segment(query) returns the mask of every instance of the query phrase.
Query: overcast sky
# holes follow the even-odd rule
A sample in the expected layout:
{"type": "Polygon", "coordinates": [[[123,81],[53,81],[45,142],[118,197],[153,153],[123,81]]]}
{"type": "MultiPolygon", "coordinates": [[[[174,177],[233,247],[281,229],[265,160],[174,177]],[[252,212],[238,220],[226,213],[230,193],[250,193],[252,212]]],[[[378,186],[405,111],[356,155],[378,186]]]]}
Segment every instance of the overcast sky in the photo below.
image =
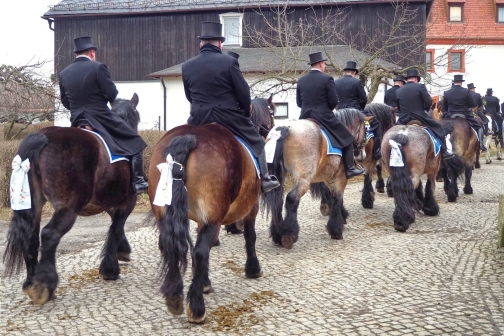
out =
{"type": "Polygon", "coordinates": [[[61,0],[0,0],[0,13],[2,13],[2,17],[0,21],[0,64],[5,64],[17,66],[23,65],[33,62],[48,60],[52,62],[45,67],[45,72],[52,72],[53,66],[52,60],[54,56],[54,33],[49,29],[47,21],[40,18],[43,14],[49,10],[48,6],[57,4],[61,0]]]}

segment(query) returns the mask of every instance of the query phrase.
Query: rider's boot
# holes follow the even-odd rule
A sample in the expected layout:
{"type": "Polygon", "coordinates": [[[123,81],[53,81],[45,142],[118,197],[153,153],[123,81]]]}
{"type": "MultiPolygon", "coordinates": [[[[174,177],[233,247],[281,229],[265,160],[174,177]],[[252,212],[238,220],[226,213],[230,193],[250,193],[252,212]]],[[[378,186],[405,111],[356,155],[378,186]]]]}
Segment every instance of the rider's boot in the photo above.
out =
{"type": "Polygon", "coordinates": [[[445,160],[453,158],[455,155],[456,154],[451,154],[447,152],[446,139],[445,137],[441,137],[440,139],[441,145],[441,155],[443,160],[445,160]]]}
{"type": "Polygon", "coordinates": [[[487,151],[487,149],[484,145],[483,130],[481,127],[477,132],[478,134],[479,142],[480,146],[480,150],[483,152],[487,151]]]}
{"type": "Polygon", "coordinates": [[[381,137],[375,137],[374,140],[373,154],[373,158],[376,160],[380,159],[382,157],[381,150],[381,137]]]}
{"type": "Polygon", "coordinates": [[[345,167],[346,178],[349,179],[355,176],[363,174],[366,171],[363,169],[357,169],[354,165],[354,155],[353,144],[350,144],[350,145],[344,148],[343,151],[343,163],[345,167]]]}
{"type": "Polygon", "coordinates": [[[280,186],[280,184],[274,175],[269,175],[268,168],[266,160],[264,148],[263,150],[258,157],[259,167],[260,169],[261,187],[262,192],[265,193],[270,191],[280,186]]]}
{"type": "Polygon", "coordinates": [[[136,192],[136,193],[140,194],[148,191],[148,184],[144,175],[143,164],[143,157],[142,152],[136,154],[131,157],[131,168],[132,174],[133,186],[136,192]]]}

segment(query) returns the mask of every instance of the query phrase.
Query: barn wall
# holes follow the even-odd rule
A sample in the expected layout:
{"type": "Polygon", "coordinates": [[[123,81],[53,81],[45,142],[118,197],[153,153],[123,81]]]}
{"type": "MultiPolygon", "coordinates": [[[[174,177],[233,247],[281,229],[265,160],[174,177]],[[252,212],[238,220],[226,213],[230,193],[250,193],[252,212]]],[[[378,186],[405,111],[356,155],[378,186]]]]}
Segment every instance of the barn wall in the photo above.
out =
{"type": "MultiPolygon", "coordinates": [[[[200,33],[200,26],[202,21],[218,21],[220,12],[214,11],[199,11],[190,13],[166,13],[153,15],[81,17],[55,18],[55,69],[57,73],[73,61],[73,39],[80,36],[91,36],[98,47],[97,60],[108,65],[113,81],[141,81],[148,80],[147,75],[185,61],[198,53],[198,41],[196,36],[200,33]]],[[[382,17],[391,22],[395,14],[392,5],[375,4],[348,6],[343,8],[347,13],[344,31],[348,39],[359,33],[374,34],[387,30],[382,17]]],[[[263,9],[263,16],[252,10],[244,10],[244,24],[260,31],[267,31],[268,29],[263,17],[273,21],[274,15],[269,9],[263,9]]],[[[330,11],[334,12],[335,8],[328,7],[306,8],[293,8],[289,15],[293,21],[303,17],[319,17],[330,11]]],[[[404,66],[414,63],[421,63],[425,54],[413,56],[404,61],[395,55],[397,50],[405,50],[416,46],[406,43],[402,43],[388,50],[391,56],[387,60],[404,66]]],[[[426,4],[411,3],[409,8],[418,10],[417,20],[421,25],[425,23],[426,4]]],[[[356,40],[357,47],[367,44],[365,39],[356,40]]],[[[244,38],[244,47],[252,47],[251,43],[244,38]]],[[[423,50],[426,42],[422,40],[417,45],[423,50]]]]}

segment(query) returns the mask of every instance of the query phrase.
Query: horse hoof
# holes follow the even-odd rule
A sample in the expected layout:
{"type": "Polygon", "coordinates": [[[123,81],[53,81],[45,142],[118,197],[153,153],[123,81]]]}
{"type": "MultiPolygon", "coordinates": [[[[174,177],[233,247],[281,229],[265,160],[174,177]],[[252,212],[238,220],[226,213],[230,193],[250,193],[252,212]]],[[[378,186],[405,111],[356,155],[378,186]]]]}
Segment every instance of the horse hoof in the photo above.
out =
{"type": "Polygon", "coordinates": [[[292,248],[294,244],[294,238],[291,236],[282,236],[282,246],[287,249],[292,249],[292,248]]]}
{"type": "Polygon", "coordinates": [[[499,157],[498,158],[497,156],[497,160],[500,161],[503,159],[499,157]]]}
{"type": "Polygon", "coordinates": [[[331,235],[331,239],[338,240],[343,240],[343,235],[331,235]]]}
{"type": "Polygon", "coordinates": [[[469,189],[464,189],[464,193],[467,194],[473,194],[473,189],[471,188],[467,188],[469,189]]]}
{"type": "Polygon", "coordinates": [[[130,262],[131,261],[130,254],[128,253],[123,253],[119,252],[121,253],[117,253],[117,259],[120,261],[126,262],[130,262]]]}
{"type": "Polygon", "coordinates": [[[26,289],[24,291],[27,296],[31,299],[34,304],[38,304],[42,305],[44,304],[51,299],[52,296],[49,289],[45,286],[39,283],[35,283],[26,289]]]}
{"type": "Polygon", "coordinates": [[[181,296],[169,297],[165,298],[165,303],[170,313],[174,315],[182,315],[183,311],[183,302],[184,300],[183,295],[179,295],[181,296]]]}
{"type": "Polygon", "coordinates": [[[394,225],[394,229],[399,232],[403,233],[407,231],[407,229],[406,229],[401,225],[394,225]]]}
{"type": "Polygon", "coordinates": [[[204,324],[206,321],[207,317],[206,312],[204,313],[202,317],[195,317],[190,309],[190,306],[188,302],[186,305],[186,311],[189,323],[198,324],[204,324]]]}
{"type": "Polygon", "coordinates": [[[253,279],[262,277],[263,273],[262,271],[257,272],[259,273],[253,274],[246,274],[247,279],[248,278],[252,278],[253,279]]]}
{"type": "Polygon", "coordinates": [[[330,209],[329,205],[325,204],[321,204],[320,207],[320,211],[323,216],[329,216],[330,210],[330,209]]]}
{"type": "Polygon", "coordinates": [[[102,279],[106,281],[112,281],[120,279],[120,275],[119,274],[117,275],[102,275],[102,279]]]}
{"type": "Polygon", "coordinates": [[[203,289],[203,293],[206,294],[213,293],[214,291],[213,287],[211,285],[209,286],[204,286],[203,289]]]}
{"type": "Polygon", "coordinates": [[[385,192],[384,188],[378,188],[375,190],[379,193],[384,193],[385,192]]]}
{"type": "Polygon", "coordinates": [[[218,239],[213,246],[215,247],[216,246],[220,246],[220,240],[218,239]]]}
{"type": "Polygon", "coordinates": [[[491,164],[493,162],[490,160],[485,162],[487,163],[485,164],[491,164]]]}

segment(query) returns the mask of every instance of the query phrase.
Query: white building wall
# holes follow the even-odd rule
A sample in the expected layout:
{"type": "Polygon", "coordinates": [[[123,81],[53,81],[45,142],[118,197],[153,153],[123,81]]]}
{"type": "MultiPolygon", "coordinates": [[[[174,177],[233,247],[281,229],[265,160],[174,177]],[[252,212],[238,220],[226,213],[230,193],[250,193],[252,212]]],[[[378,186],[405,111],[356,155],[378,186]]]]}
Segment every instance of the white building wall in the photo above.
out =
{"type": "Polygon", "coordinates": [[[447,71],[447,59],[441,62],[441,65],[435,65],[435,74],[430,75],[435,82],[433,85],[427,85],[429,92],[432,96],[442,96],[444,91],[451,88],[451,82],[454,75],[459,74],[464,75],[465,82],[464,87],[469,83],[474,83],[477,92],[484,96],[487,88],[493,88],[494,96],[500,97],[501,101],[504,99],[504,83],[501,78],[504,78],[504,68],[500,63],[504,56],[504,46],[500,45],[477,46],[453,47],[453,45],[428,45],[426,49],[435,49],[434,59],[446,54],[447,50],[451,48],[456,49],[466,49],[465,56],[465,73],[447,71]]]}

